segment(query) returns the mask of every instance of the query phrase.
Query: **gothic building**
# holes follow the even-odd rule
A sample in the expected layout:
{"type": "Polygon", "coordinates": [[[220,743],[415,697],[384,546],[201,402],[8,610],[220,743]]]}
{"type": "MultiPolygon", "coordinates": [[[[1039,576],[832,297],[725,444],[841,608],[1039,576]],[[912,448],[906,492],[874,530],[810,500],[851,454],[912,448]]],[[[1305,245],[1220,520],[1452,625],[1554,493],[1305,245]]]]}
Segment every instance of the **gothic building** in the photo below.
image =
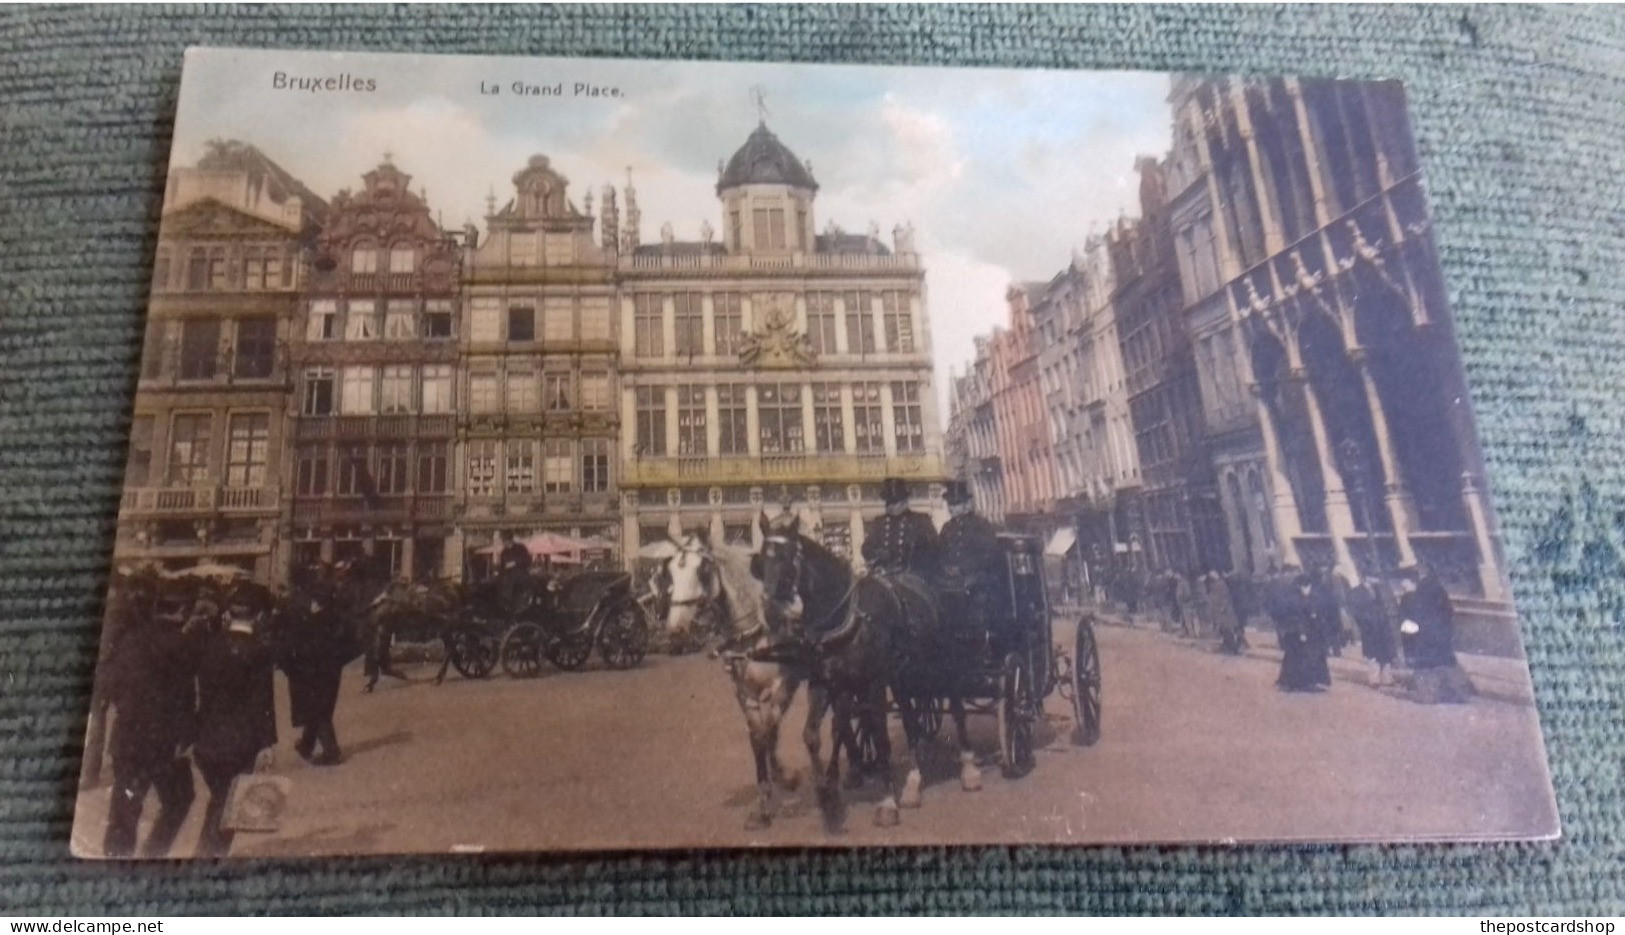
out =
{"type": "Polygon", "coordinates": [[[289,374],[287,348],[304,281],[304,255],[325,215],[326,204],[255,147],[235,141],[213,143],[195,167],[172,170],[166,190],[115,552],[118,560],[149,561],[174,568],[209,561],[243,567],[261,580],[277,580],[285,571],[288,556],[280,524],[289,374]]]}
{"type": "Polygon", "coordinates": [[[1357,570],[1425,561],[1459,598],[1504,600],[1499,551],[1480,487],[1482,472],[1454,338],[1399,86],[1391,83],[1179,78],[1174,85],[1176,202],[1175,238],[1203,392],[1233,561],[1256,568],[1261,561],[1332,563],[1347,577],[1357,570]]]}
{"type": "Polygon", "coordinates": [[[679,240],[666,224],[657,243],[640,243],[628,186],[628,224],[618,259],[622,517],[628,549],[688,529],[713,529],[736,541],[751,542],[763,506],[792,501],[807,528],[833,548],[856,557],[861,547],[863,517],[879,512],[878,486],[886,476],[901,476],[939,511],[944,455],[932,371],[923,271],[910,228],[897,227],[888,245],[874,224],[867,233],[846,233],[830,222],[819,234],[814,206],[819,187],[810,166],[794,155],[763,123],[718,170],[719,229],[704,220],[697,240],[679,240]]]}
{"type": "MultiPolygon", "coordinates": [[[[579,208],[568,196],[568,181],[545,156],[535,155],[513,176],[514,196],[498,209],[493,197],[488,205],[487,236],[468,254],[463,277],[467,325],[459,337],[463,402],[458,411],[459,468],[457,551],[472,576],[482,575],[499,531],[522,538],[545,531],[587,544],[594,561],[617,562],[623,559],[616,473],[620,420],[616,399],[618,329],[615,278],[619,221],[613,189],[604,191],[601,241],[595,240],[590,191],[579,208]]],[[[628,186],[627,209],[635,226],[635,192],[628,186]]]]}
{"type": "Polygon", "coordinates": [[[457,424],[460,245],[433,218],[424,194],[410,191],[411,178],[387,158],[364,176],[362,190],[336,194],[315,246],[311,274],[291,337],[296,387],[291,418],[295,457],[287,475],[291,498],[288,524],[296,561],[374,558],[397,577],[423,579],[455,573],[457,556],[446,548],[452,534],[454,489],[450,462],[457,424]]]}

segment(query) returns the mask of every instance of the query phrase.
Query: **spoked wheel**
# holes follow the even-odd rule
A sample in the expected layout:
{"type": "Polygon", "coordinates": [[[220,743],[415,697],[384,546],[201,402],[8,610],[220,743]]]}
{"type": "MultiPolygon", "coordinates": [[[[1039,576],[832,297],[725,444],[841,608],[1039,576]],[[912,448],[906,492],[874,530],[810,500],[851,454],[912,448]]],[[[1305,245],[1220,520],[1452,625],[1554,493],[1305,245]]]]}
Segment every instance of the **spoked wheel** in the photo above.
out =
{"type": "Polygon", "coordinates": [[[488,677],[495,668],[498,657],[498,647],[496,642],[474,627],[460,627],[451,634],[450,644],[451,662],[456,671],[465,678],[480,679],[488,677]]]}
{"type": "Polygon", "coordinates": [[[513,626],[503,638],[499,654],[502,669],[510,676],[517,678],[534,678],[541,672],[543,633],[539,625],[530,622],[513,626]]]}
{"type": "Polygon", "coordinates": [[[916,723],[923,732],[923,738],[934,739],[940,736],[943,723],[945,701],[937,698],[915,698],[902,703],[908,707],[906,713],[917,719],[916,723]]]}
{"type": "Polygon", "coordinates": [[[1034,764],[1033,740],[1035,715],[1029,675],[1019,656],[1011,653],[1005,657],[1002,669],[1000,694],[996,710],[1000,751],[1000,764],[1003,775],[1008,778],[1018,778],[1029,772],[1034,764]]]}
{"type": "Polygon", "coordinates": [[[1084,746],[1093,746],[1100,739],[1102,710],[1101,671],[1096,638],[1092,616],[1078,621],[1073,660],[1071,693],[1075,716],[1074,743],[1084,746]]]}
{"type": "Polygon", "coordinates": [[[571,633],[544,641],[543,651],[547,659],[560,669],[567,670],[575,670],[584,665],[590,656],[594,642],[592,632],[571,633]]]}
{"type": "MultiPolygon", "coordinates": [[[[871,721],[860,712],[852,717],[850,727],[854,745],[847,752],[850,761],[849,778],[853,781],[859,781],[864,776],[872,773],[878,768],[880,760],[879,741],[871,727],[871,721]]],[[[880,727],[885,730],[885,722],[882,718],[880,727]]]]}
{"type": "Polygon", "coordinates": [[[598,640],[599,650],[606,664],[613,669],[629,669],[639,664],[645,656],[649,641],[649,629],[641,611],[636,605],[628,601],[623,602],[611,609],[603,624],[598,640]]]}

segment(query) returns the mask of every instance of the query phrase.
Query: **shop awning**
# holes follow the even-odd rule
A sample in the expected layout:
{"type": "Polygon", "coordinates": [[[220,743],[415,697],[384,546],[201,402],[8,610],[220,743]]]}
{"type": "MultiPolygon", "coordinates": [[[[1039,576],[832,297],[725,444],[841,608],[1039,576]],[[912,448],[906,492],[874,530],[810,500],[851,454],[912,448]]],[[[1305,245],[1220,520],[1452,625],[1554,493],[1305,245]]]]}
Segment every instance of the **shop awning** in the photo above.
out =
{"type": "Polygon", "coordinates": [[[1056,530],[1045,549],[1045,554],[1049,556],[1064,556],[1074,547],[1076,540],[1076,532],[1074,528],[1067,527],[1056,530]]]}

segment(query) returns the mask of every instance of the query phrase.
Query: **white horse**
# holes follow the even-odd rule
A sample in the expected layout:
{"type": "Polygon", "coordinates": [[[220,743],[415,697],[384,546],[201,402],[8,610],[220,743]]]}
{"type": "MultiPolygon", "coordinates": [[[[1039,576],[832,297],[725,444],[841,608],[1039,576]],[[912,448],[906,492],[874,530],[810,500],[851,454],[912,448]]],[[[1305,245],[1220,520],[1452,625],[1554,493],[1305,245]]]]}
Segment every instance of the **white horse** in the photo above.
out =
{"type": "Polygon", "coordinates": [[[720,643],[712,647],[712,656],[722,658],[736,690],[736,697],[746,721],[755,761],[758,793],[757,807],[746,818],[746,829],[759,831],[772,823],[775,784],[793,790],[798,780],[783,767],[777,752],[781,722],[805,676],[797,665],[765,658],[772,646],[762,586],[749,572],[753,553],[718,540],[708,541],[696,532],[682,538],[653,543],[640,550],[639,556],[664,562],[656,583],[668,603],[666,626],[669,638],[685,638],[697,630],[711,629],[721,635],[720,643]]]}

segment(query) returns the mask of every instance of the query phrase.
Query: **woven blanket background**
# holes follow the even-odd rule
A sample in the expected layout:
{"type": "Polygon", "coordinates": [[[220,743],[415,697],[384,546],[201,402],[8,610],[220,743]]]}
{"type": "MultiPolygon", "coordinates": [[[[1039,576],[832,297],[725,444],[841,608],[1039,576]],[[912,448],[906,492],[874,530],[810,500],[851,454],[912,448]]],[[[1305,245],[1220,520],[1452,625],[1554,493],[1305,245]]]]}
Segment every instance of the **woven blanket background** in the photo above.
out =
{"type": "Polygon", "coordinates": [[[0,913],[87,914],[394,911],[731,912],[1284,912],[1625,913],[1625,565],[1618,550],[1625,511],[1625,429],[1618,411],[1625,359],[1625,13],[1617,8],[812,7],[0,9],[0,913]],[[106,575],[183,48],[190,44],[612,56],[1263,72],[1401,77],[1406,83],[1525,632],[1566,836],[1546,846],[1181,849],[1094,848],[265,862],[123,866],[74,862],[66,849],[106,575]]]}

